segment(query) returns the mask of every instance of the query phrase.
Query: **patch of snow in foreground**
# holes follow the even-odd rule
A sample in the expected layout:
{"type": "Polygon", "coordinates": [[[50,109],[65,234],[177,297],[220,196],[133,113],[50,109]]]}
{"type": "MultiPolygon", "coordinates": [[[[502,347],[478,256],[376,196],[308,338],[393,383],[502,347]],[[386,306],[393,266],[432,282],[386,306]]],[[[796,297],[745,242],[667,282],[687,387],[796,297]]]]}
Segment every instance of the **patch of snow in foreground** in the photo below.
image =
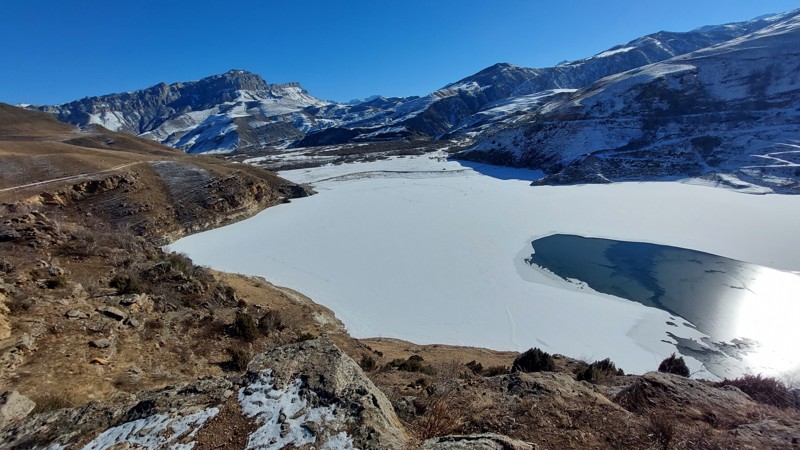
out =
{"type": "MultiPolygon", "coordinates": [[[[675,341],[665,333],[698,340],[705,336],[665,312],[555,279],[525,264],[534,239],[556,233],[660,244],[691,249],[785,270],[800,270],[800,239],[795,238],[800,225],[800,196],[746,195],[725,189],[671,182],[531,187],[527,181],[486,176],[455,163],[426,156],[283,172],[282,176],[301,182],[330,179],[313,185],[319,194],[268,209],[253,218],[232,225],[183,238],[169,248],[189,254],[196,263],[227,271],[262,276],[277,284],[296,289],[333,310],[356,338],[384,336],[424,343],[464,345],[519,351],[537,346],[549,352],[590,359],[610,358],[627,372],[640,373],[655,369],[662,359],[675,351],[675,341]],[[374,171],[414,170],[428,173],[425,177],[394,178],[378,177],[335,177],[340,175],[374,171]],[[678,328],[666,325],[668,321],[679,323],[678,328]]],[[[783,370],[797,355],[772,367],[752,366],[755,373],[783,370]]],[[[700,362],[687,357],[692,371],[700,369],[700,362]]]]}
{"type": "MultiPolygon", "coordinates": [[[[322,425],[336,421],[334,406],[310,408],[300,394],[302,382],[299,378],[282,389],[276,389],[273,384],[273,379],[270,373],[267,371],[260,374],[257,380],[239,391],[238,398],[245,416],[249,418],[255,417],[261,426],[248,437],[247,449],[279,450],[287,446],[298,447],[315,444],[317,438],[305,424],[310,423],[322,425]]],[[[343,432],[329,438],[322,449],[354,449],[352,440],[343,432]]]]}
{"type": "Polygon", "coordinates": [[[206,421],[215,416],[220,411],[215,406],[186,416],[180,417],[158,414],[126,423],[107,430],[85,446],[82,450],[103,450],[113,448],[119,444],[126,443],[136,447],[151,450],[159,448],[168,448],[172,450],[191,450],[194,446],[194,442],[184,442],[194,437],[199,429],[204,425],[206,421]]]}

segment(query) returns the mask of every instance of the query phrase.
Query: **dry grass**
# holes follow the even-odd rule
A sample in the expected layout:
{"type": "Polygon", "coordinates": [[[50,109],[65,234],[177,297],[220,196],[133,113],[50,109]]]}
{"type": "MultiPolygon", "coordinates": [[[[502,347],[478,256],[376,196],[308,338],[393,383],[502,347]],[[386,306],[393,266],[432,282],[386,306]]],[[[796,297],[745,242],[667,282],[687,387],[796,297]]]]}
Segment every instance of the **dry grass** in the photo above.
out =
{"type": "Polygon", "coordinates": [[[777,379],[772,377],[764,377],[760,375],[745,375],[742,377],[731,380],[726,379],[716,384],[718,386],[734,386],[740,389],[757,402],[782,408],[795,407],[800,407],[800,405],[796,405],[794,396],[787,386],[777,379]]]}
{"type": "Polygon", "coordinates": [[[408,425],[414,436],[421,440],[454,434],[462,430],[469,421],[471,408],[469,402],[458,395],[455,389],[449,388],[440,389],[436,393],[419,402],[417,406],[421,413],[408,425]]]}
{"type": "Polygon", "coordinates": [[[33,414],[44,413],[62,409],[75,407],[81,403],[72,393],[66,390],[59,391],[52,391],[32,396],[31,399],[35,402],[36,406],[32,412],[33,414]]]}
{"type": "Polygon", "coordinates": [[[669,413],[657,410],[647,414],[648,427],[658,444],[662,446],[662,448],[667,449],[675,436],[676,421],[669,413]]]}

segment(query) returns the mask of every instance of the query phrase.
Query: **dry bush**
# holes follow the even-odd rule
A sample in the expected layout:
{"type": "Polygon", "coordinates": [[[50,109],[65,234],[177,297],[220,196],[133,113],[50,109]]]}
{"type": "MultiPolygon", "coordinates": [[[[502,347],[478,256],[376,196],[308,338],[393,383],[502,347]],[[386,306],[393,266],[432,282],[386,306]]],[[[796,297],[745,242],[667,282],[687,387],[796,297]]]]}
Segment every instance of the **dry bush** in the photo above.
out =
{"type": "Polygon", "coordinates": [[[450,359],[437,365],[436,372],[438,379],[443,380],[464,379],[469,377],[472,373],[463,363],[456,359],[450,359]]]}
{"type": "Polygon", "coordinates": [[[255,319],[246,311],[237,311],[232,328],[232,331],[234,335],[248,342],[253,342],[260,334],[258,326],[255,319]]]}
{"type": "Polygon", "coordinates": [[[491,366],[484,369],[482,373],[485,377],[491,377],[508,374],[510,371],[508,367],[500,365],[496,366],[491,366]]]}
{"type": "Polygon", "coordinates": [[[249,348],[242,346],[231,346],[226,350],[231,359],[229,363],[231,368],[237,371],[243,371],[247,369],[247,367],[253,356],[253,352],[249,348]]]}
{"type": "Polygon", "coordinates": [[[618,375],[624,375],[621,369],[616,368],[615,364],[608,358],[594,362],[590,364],[579,367],[576,371],[576,377],[578,381],[587,381],[595,384],[618,375]]]}
{"type": "Polygon", "coordinates": [[[183,253],[179,253],[173,252],[165,255],[165,261],[175,270],[189,276],[193,275],[195,267],[190,257],[183,253]]]}
{"type": "Polygon", "coordinates": [[[279,331],[285,328],[282,319],[280,312],[276,310],[270,310],[261,317],[258,322],[258,327],[261,332],[265,334],[275,331],[279,331]]]}
{"type": "Polygon", "coordinates": [[[109,287],[116,289],[119,294],[141,294],[145,292],[145,290],[138,277],[127,274],[117,274],[109,281],[109,287]]]}
{"type": "Polygon", "coordinates": [[[528,372],[551,371],[555,371],[555,362],[552,356],[548,353],[544,352],[538,348],[532,348],[520,355],[514,360],[511,371],[514,372],[528,372]]]}
{"type": "Polygon", "coordinates": [[[53,391],[30,397],[36,404],[32,414],[44,413],[67,408],[75,407],[78,403],[70,392],[63,390],[59,391],[53,391]]]}
{"type": "Polygon", "coordinates": [[[662,361],[659,366],[658,369],[659,372],[674,374],[686,377],[690,376],[690,372],[682,356],[677,358],[674,352],[672,355],[662,361]]]}
{"type": "Polygon", "coordinates": [[[667,449],[675,436],[675,419],[668,414],[670,413],[663,411],[653,411],[647,415],[648,421],[648,429],[658,443],[665,449],[667,449]]]}
{"type": "Polygon", "coordinates": [[[754,401],[765,404],[784,408],[796,406],[794,400],[794,396],[790,390],[780,381],[772,377],[763,377],[760,375],[746,375],[742,377],[731,380],[726,379],[715,384],[718,387],[729,385],[734,386],[738,388],[750,396],[754,401]]]}
{"type": "Polygon", "coordinates": [[[391,361],[385,365],[385,368],[389,369],[393,368],[399,370],[407,372],[418,372],[430,375],[435,375],[436,371],[430,364],[423,364],[424,359],[418,355],[413,355],[406,359],[398,358],[391,361]]]}
{"type": "Polygon", "coordinates": [[[417,402],[420,413],[410,424],[410,429],[415,436],[422,440],[458,433],[469,421],[471,409],[467,402],[457,396],[455,389],[442,389],[424,400],[417,402]]]}
{"type": "Polygon", "coordinates": [[[364,354],[361,358],[359,362],[359,366],[365,371],[372,371],[376,369],[378,365],[375,359],[370,355],[364,354]]]}
{"type": "Polygon", "coordinates": [[[477,375],[481,375],[483,372],[483,368],[482,364],[474,360],[471,361],[465,364],[468,369],[474,374],[477,375]]]}

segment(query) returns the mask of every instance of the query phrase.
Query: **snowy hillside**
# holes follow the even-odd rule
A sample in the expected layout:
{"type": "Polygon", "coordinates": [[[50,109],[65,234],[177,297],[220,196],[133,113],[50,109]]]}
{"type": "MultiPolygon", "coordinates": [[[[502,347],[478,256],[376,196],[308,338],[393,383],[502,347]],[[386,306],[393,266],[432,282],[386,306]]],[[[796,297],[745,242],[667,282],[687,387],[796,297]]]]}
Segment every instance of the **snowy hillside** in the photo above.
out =
{"type": "Polygon", "coordinates": [[[645,36],[587,58],[546,68],[534,69],[507,64],[496,64],[423,97],[410,99],[387,107],[384,112],[355,121],[343,121],[339,127],[311,134],[300,145],[326,145],[379,138],[404,137],[446,138],[455,135],[471,135],[506,121],[513,121],[520,110],[528,110],[543,102],[543,96],[567,89],[582,88],[606,76],[622,72],[724,42],[758,30],[792,14],[791,13],[760,18],[745,22],[705,27],[687,32],[661,32],[645,36]]]}
{"type": "Polygon", "coordinates": [[[753,190],[753,185],[780,193],[800,193],[800,77],[800,17],[789,16],[759,31],[712,47],[602,79],[566,98],[548,103],[529,112],[527,116],[499,130],[483,133],[475,147],[463,156],[470,159],[537,168],[548,174],[541,184],[563,184],[672,177],[704,177],[738,188],[753,190]]]}

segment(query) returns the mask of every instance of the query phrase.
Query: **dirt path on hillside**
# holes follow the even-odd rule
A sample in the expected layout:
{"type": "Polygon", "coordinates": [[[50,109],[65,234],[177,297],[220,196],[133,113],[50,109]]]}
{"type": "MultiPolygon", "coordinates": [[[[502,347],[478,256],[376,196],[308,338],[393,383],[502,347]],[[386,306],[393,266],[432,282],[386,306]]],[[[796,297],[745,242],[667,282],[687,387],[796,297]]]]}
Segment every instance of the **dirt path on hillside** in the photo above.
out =
{"type": "Polygon", "coordinates": [[[150,161],[138,161],[119,165],[108,169],[95,172],[85,173],[69,176],[57,178],[21,185],[0,189],[0,193],[18,190],[33,187],[59,182],[66,182],[75,181],[109,172],[117,171],[131,166],[150,161]]]}

